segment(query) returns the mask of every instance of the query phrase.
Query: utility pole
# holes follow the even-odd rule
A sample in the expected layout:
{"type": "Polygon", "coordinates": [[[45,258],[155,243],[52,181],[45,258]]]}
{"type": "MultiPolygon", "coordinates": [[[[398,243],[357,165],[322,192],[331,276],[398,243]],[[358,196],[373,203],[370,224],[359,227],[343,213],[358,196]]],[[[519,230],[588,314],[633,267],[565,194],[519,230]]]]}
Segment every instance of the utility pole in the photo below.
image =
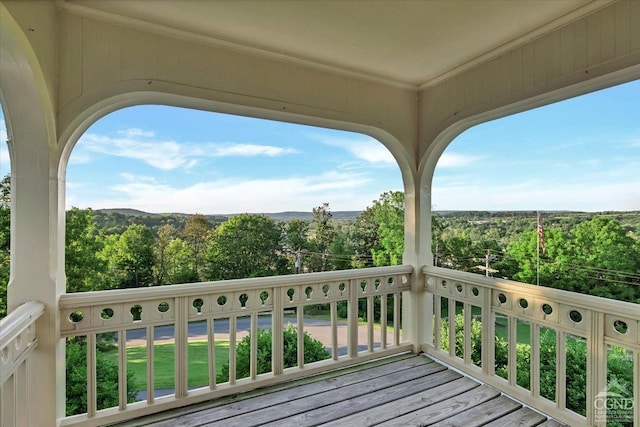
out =
{"type": "Polygon", "coordinates": [[[485,257],[485,265],[479,265],[474,268],[476,268],[480,270],[484,270],[485,271],[485,275],[486,277],[490,277],[490,272],[491,274],[496,273],[500,271],[495,269],[490,268],[489,263],[491,259],[490,255],[490,251],[491,250],[487,249],[487,253],[485,257]]]}
{"type": "Polygon", "coordinates": [[[298,249],[296,252],[296,257],[295,266],[297,270],[297,273],[300,274],[301,272],[302,266],[301,249],[298,249]]]}
{"type": "Polygon", "coordinates": [[[489,277],[489,257],[490,251],[491,250],[487,249],[486,257],[485,268],[485,276],[488,277],[489,277]]]}

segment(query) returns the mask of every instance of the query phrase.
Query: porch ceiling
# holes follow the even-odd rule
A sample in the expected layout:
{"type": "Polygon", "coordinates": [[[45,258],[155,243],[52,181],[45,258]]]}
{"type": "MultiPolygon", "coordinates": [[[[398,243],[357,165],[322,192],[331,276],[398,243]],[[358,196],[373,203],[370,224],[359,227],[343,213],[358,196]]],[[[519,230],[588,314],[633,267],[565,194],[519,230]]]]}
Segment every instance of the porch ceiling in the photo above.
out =
{"type": "Polygon", "coordinates": [[[173,1],[143,0],[62,0],[62,5],[78,5],[89,11],[108,14],[112,17],[136,18],[130,24],[146,22],[164,27],[169,31],[181,31],[270,55],[283,56],[289,60],[301,61],[385,80],[397,84],[412,86],[428,85],[456,72],[469,68],[509,47],[525,42],[611,2],[607,0],[513,0],[318,0],[302,1],[280,0],[189,0],[173,1]]]}

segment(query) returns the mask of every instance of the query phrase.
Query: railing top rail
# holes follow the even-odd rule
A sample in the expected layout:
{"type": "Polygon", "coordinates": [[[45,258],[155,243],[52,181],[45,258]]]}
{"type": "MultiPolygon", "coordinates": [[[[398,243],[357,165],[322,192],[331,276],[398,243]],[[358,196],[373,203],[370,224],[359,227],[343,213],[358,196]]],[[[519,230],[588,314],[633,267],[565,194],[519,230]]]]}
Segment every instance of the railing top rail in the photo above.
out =
{"type": "Polygon", "coordinates": [[[637,304],[600,297],[542,286],[533,285],[515,281],[497,278],[490,278],[472,273],[458,271],[440,267],[428,266],[422,266],[422,274],[437,276],[449,280],[476,284],[480,286],[496,290],[516,292],[526,296],[543,296],[555,302],[573,305],[598,312],[613,313],[635,319],[640,319],[640,304],[637,304]]]}
{"type": "Polygon", "coordinates": [[[401,266],[377,267],[359,269],[277,276],[269,276],[256,278],[194,283],[153,287],[99,291],[65,294],[61,295],[59,304],[61,309],[70,309],[104,302],[106,300],[113,302],[128,302],[132,300],[143,301],[162,298],[189,296],[218,291],[229,292],[247,290],[258,290],[273,286],[284,287],[291,285],[301,285],[325,282],[346,281],[353,279],[363,279],[381,276],[389,276],[401,274],[411,274],[414,266],[408,265],[401,266]]]}
{"type": "Polygon", "coordinates": [[[36,301],[30,301],[21,305],[4,318],[0,320],[0,348],[4,348],[13,340],[32,324],[44,313],[45,307],[43,303],[36,301]]]}

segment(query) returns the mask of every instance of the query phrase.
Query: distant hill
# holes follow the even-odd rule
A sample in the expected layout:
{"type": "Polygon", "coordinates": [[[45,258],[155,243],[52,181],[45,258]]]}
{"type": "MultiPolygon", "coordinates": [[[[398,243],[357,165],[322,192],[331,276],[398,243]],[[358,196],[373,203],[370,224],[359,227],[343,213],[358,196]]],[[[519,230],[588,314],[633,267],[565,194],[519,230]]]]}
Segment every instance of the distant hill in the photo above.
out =
{"type": "Polygon", "coordinates": [[[139,210],[127,208],[107,208],[105,209],[97,209],[93,212],[114,213],[125,215],[156,215],[139,210]]]}
{"type": "MultiPolygon", "coordinates": [[[[151,213],[134,209],[126,208],[107,208],[103,209],[95,209],[94,212],[98,212],[106,214],[118,214],[132,216],[146,216],[150,217],[157,216],[169,216],[188,217],[190,214],[176,212],[168,213],[151,213]]],[[[313,212],[291,211],[284,211],[286,212],[264,213],[259,214],[280,221],[287,221],[293,219],[298,219],[309,220],[313,219],[313,212]]],[[[354,220],[362,211],[332,211],[333,218],[337,220],[354,220]]],[[[220,219],[221,218],[227,218],[238,215],[239,213],[235,214],[218,214],[204,215],[208,217],[220,219]]]]}
{"type": "MultiPolygon", "coordinates": [[[[95,219],[99,227],[109,233],[122,233],[129,225],[136,224],[140,224],[150,227],[154,233],[158,226],[165,224],[170,224],[179,229],[183,228],[187,218],[193,214],[179,213],[151,213],[129,208],[108,208],[93,210],[95,219]]],[[[261,214],[276,220],[285,222],[294,219],[298,219],[309,221],[313,219],[313,212],[289,211],[284,212],[270,213],[261,214]]],[[[336,211],[332,213],[334,220],[341,221],[352,221],[359,215],[361,211],[336,211]]],[[[215,214],[211,215],[203,215],[213,224],[219,224],[231,217],[239,214],[215,214]]]]}
{"type": "MultiPolygon", "coordinates": [[[[304,220],[309,221],[313,219],[313,212],[289,211],[285,212],[275,213],[265,213],[261,214],[273,219],[277,221],[288,221],[294,219],[300,219],[304,220]]],[[[334,220],[354,220],[362,211],[331,211],[334,220]]]]}
{"type": "MultiPolygon", "coordinates": [[[[504,228],[506,223],[509,230],[507,234],[515,235],[531,227],[532,222],[536,222],[537,211],[436,211],[444,227],[451,230],[457,229],[465,231],[469,236],[473,229],[481,225],[485,228],[494,226],[504,228]]],[[[99,227],[108,234],[115,233],[122,233],[129,225],[140,224],[151,228],[154,234],[162,224],[170,224],[179,229],[183,228],[187,219],[192,214],[180,213],[150,213],[134,209],[124,208],[94,209],[94,217],[99,227]]],[[[636,211],[626,212],[597,212],[555,211],[540,211],[542,221],[545,227],[566,225],[562,228],[568,229],[569,225],[588,220],[597,215],[611,217],[620,222],[624,229],[633,234],[638,234],[640,229],[640,212],[636,211]]],[[[313,212],[291,211],[268,213],[262,214],[275,220],[285,222],[296,219],[310,222],[313,218],[313,212]]],[[[333,219],[337,221],[353,221],[362,211],[331,211],[333,219]]],[[[238,214],[216,214],[204,216],[214,225],[220,224],[229,218],[238,214]]]]}

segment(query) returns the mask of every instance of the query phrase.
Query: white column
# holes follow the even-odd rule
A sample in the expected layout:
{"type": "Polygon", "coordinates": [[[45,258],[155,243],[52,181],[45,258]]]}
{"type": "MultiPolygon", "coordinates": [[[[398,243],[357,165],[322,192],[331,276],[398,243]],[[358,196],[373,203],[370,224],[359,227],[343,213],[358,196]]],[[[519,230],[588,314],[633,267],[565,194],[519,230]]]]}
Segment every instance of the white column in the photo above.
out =
{"type": "Polygon", "coordinates": [[[64,221],[64,211],[60,215],[57,208],[59,187],[65,185],[57,180],[55,170],[50,164],[47,137],[33,128],[42,127],[25,117],[18,117],[13,123],[13,136],[14,154],[12,172],[13,193],[12,202],[11,277],[8,288],[8,306],[10,311],[28,300],[36,300],[45,304],[45,312],[36,325],[38,346],[34,354],[34,363],[30,365],[33,369],[29,374],[29,395],[31,400],[38,403],[38,410],[29,413],[29,425],[38,426],[54,425],[55,418],[61,416],[64,409],[64,342],[59,339],[58,296],[64,292],[63,263],[64,243],[59,232],[59,222],[64,221]]]}
{"type": "Polygon", "coordinates": [[[421,272],[421,266],[433,264],[430,247],[431,223],[429,203],[431,199],[423,194],[420,185],[418,176],[413,176],[413,182],[410,187],[405,183],[405,250],[403,256],[403,264],[410,264],[414,266],[414,273],[412,277],[411,291],[403,294],[402,326],[403,334],[403,339],[411,341],[415,352],[419,352],[427,341],[428,334],[432,331],[432,305],[431,300],[425,291],[424,278],[421,272]]]}
{"type": "Polygon", "coordinates": [[[28,397],[30,402],[38,408],[26,414],[28,426],[55,426],[58,418],[64,416],[64,381],[65,369],[63,341],[59,339],[58,296],[64,291],[62,230],[64,218],[63,195],[65,185],[58,180],[55,132],[55,115],[44,75],[30,42],[7,10],[0,3],[0,55],[0,85],[12,156],[11,276],[8,288],[8,306],[9,312],[30,299],[44,303],[45,311],[36,324],[38,345],[28,366],[28,397]]]}

